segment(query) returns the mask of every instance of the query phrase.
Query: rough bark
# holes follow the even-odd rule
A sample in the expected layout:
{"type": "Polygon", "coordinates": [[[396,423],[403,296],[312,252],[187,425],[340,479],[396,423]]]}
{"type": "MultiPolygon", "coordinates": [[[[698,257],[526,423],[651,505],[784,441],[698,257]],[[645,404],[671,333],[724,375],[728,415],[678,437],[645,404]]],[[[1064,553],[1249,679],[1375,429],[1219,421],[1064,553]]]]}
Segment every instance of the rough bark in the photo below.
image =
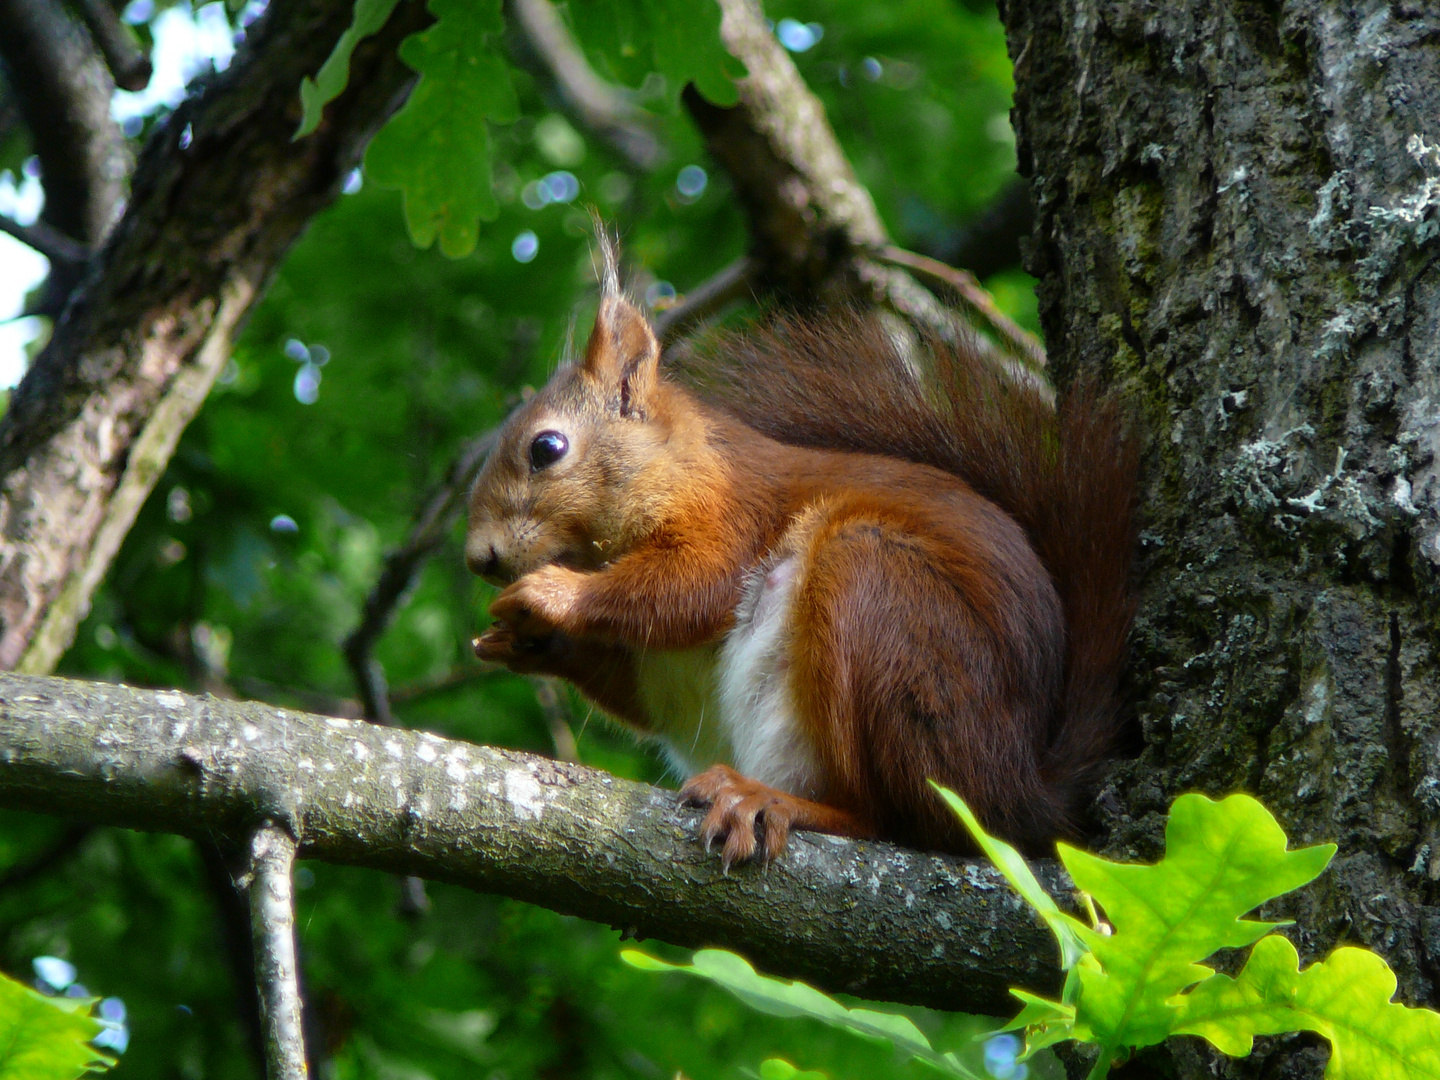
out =
{"type": "MultiPolygon", "coordinates": [[[[1154,856],[1167,803],[1185,789],[1256,791],[1299,843],[1336,839],[1342,850],[1332,869],[1290,904],[1303,952],[1314,958],[1344,939],[1375,947],[1397,969],[1403,1001],[1436,1004],[1440,959],[1440,675],[1435,654],[1440,546],[1440,273],[1436,263],[1440,185],[1440,20],[1431,4],[1369,0],[1208,0],[1173,6],[1140,0],[1006,0],[1004,13],[1017,80],[1015,117],[1022,170],[1030,176],[1039,215],[1028,267],[1040,280],[1041,311],[1053,365],[1063,379],[1090,372],[1124,389],[1147,441],[1142,604],[1132,641],[1137,756],[1117,767],[1095,805],[1096,821],[1111,853],[1154,856]]],[[[1238,1063],[1190,1046],[1167,1052],[1177,1076],[1318,1075],[1320,1055],[1282,1042],[1238,1063]]]]}
{"type": "MultiPolygon", "coordinates": [[[[0,675],[0,806],[49,812],[61,805],[72,815],[127,827],[240,840],[269,819],[299,839],[301,856],[422,876],[528,901],[687,946],[720,945],[744,951],[772,972],[867,996],[1006,1016],[1016,1011],[1005,987],[1015,984],[1054,993],[1059,986],[1054,941],[991,868],[955,858],[925,855],[882,844],[796,833],[784,857],[768,866],[743,865],[726,874],[696,838],[701,812],[679,808],[674,794],[575,764],[439,738],[433,735],[225,700],[41,677],[0,675]]],[[[1051,864],[1040,868],[1042,881],[1060,898],[1068,897],[1068,880],[1051,864]]]]}
{"type": "Polygon", "coordinates": [[[349,91],[329,107],[322,127],[305,141],[290,142],[299,119],[298,81],[318,68],[349,21],[352,6],[344,0],[277,0],[249,32],[231,67],[194,93],[150,140],[135,171],[129,205],[29,373],[13,394],[0,428],[0,666],[48,671],[68,644],[125,533],[227,357],[235,332],[284,254],[311,217],[335,197],[341,180],[414,77],[395,55],[397,41],[429,20],[421,4],[401,5],[388,25],[355,52],[349,91]]]}

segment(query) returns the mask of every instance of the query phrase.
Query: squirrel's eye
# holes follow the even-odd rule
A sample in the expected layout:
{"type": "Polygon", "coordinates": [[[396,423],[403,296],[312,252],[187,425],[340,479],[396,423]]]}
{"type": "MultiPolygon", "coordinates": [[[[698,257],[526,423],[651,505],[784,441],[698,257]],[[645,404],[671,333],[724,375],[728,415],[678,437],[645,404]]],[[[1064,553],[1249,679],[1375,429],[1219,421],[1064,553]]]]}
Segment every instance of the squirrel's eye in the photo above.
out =
{"type": "Polygon", "coordinates": [[[530,446],[529,457],[532,469],[537,471],[546,468],[564,456],[568,449],[568,440],[563,433],[556,431],[543,431],[535,436],[530,446]]]}

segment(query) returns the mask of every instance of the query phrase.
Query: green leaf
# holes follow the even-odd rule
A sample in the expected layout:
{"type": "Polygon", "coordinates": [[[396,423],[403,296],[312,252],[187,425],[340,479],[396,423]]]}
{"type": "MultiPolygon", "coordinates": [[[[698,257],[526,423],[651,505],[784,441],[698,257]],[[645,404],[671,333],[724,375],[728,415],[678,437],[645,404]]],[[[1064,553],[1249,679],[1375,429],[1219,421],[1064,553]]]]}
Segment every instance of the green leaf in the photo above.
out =
{"type": "Polygon", "coordinates": [[[1421,1077],[1440,1078],[1440,1014],[1427,1009],[1413,1009],[1392,1001],[1398,983],[1384,959],[1362,948],[1340,947],[1328,959],[1299,972],[1299,957],[1292,943],[1278,934],[1260,940],[1237,979],[1218,974],[1178,1000],[1179,1016],[1175,1032],[1200,1035],[1231,1056],[1249,1055],[1254,1036],[1302,1030],[1316,1031],[1331,1042],[1331,1056],[1325,1075],[1332,1080],[1414,1080],[1421,1077]]]}
{"type": "Polygon", "coordinates": [[[87,1015],[94,999],[54,998],[46,997],[5,976],[0,976],[0,1080],[73,1080],[88,1070],[109,1068],[115,1060],[88,1044],[103,1029],[103,1023],[87,1015]]]}
{"type": "Polygon", "coordinates": [[[499,210],[492,188],[490,136],[486,122],[511,123],[520,115],[507,64],[486,47],[487,36],[502,29],[499,0],[430,0],[429,9],[438,19],[435,25],[404,40],[399,56],[422,76],[407,103],[373,140],[365,156],[366,175],[379,186],[402,190],[407,225],[414,244],[427,249],[438,237],[443,254],[457,258],[475,250],[479,220],[493,220],[499,210]]]}
{"type": "Polygon", "coordinates": [[[362,39],[375,33],[383,26],[397,5],[398,0],[356,0],[352,23],[337,42],[333,50],[313,79],[307,78],[302,80],[300,91],[303,113],[301,123],[293,138],[299,139],[313,132],[320,122],[324,106],[343,92],[349,80],[349,65],[354,49],[362,39]]]}
{"type": "Polygon", "coordinates": [[[967,1080],[983,1080],[980,1076],[968,1068],[952,1053],[942,1053],[934,1049],[927,1038],[907,1017],[860,1008],[851,1009],[804,983],[776,979],[759,974],[744,958],[723,950],[705,949],[696,952],[690,964],[670,964],[634,950],[622,950],[621,957],[626,963],[646,971],[676,971],[698,976],[720,985],[758,1011],[782,1017],[810,1017],[865,1038],[889,1041],[900,1051],[925,1062],[946,1073],[967,1080]]]}
{"type": "Polygon", "coordinates": [[[931,781],[932,785],[963,822],[984,853],[1021,896],[1029,903],[1055,935],[1061,948],[1063,970],[1072,968],[1086,950],[1086,946],[1073,930],[1072,921],[1062,913],[1053,899],[1040,884],[1021,855],[1013,847],[987,833],[963,799],[955,793],[931,781]]]}
{"type": "Polygon", "coordinates": [[[606,75],[626,85],[638,86],[651,71],[666,76],[666,99],[673,109],[685,84],[693,82],[702,96],[719,105],[733,105],[739,98],[733,81],[744,75],[743,65],[726,51],[719,35],[721,14],[719,5],[711,0],[575,0],[568,9],[578,37],[606,75]]]}
{"type": "Polygon", "coordinates": [[[1098,900],[1112,929],[1092,927],[1063,915],[1091,952],[1077,968],[1076,1036],[1092,1038],[1108,1049],[1149,1046],[1162,1040],[1176,1028],[1180,1008],[1170,999],[1214,973],[1200,963],[1221,948],[1249,946],[1280,924],[1241,918],[1259,905],[1314,880],[1334,855],[1334,844],[1287,852],[1285,833],[1257,800],[1239,793],[1218,802],[1192,793],[1175,800],[1166,828],[1166,855],[1157,865],[1117,864],[1060,843],[1058,853],[1078,886],[1098,900]]]}
{"type": "Polygon", "coordinates": [[[1004,1031],[1025,1030],[1025,1049],[1017,1060],[1027,1060],[1042,1049],[1074,1037],[1075,1006],[1053,1002],[1013,987],[1010,992],[1024,1003],[1022,1011],[1003,1027],[976,1037],[984,1040],[1004,1031]]]}
{"type": "Polygon", "coordinates": [[[760,1080],[827,1080],[826,1075],[818,1071],[803,1071],[783,1059],[771,1058],[762,1062],[759,1071],[760,1080]]]}

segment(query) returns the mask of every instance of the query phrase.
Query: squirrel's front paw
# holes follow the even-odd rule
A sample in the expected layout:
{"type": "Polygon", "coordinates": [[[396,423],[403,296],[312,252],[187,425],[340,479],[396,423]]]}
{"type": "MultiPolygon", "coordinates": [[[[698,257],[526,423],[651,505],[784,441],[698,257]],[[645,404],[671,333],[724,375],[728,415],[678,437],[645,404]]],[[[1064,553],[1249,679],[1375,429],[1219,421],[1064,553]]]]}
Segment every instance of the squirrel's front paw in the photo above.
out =
{"type": "Polygon", "coordinates": [[[579,594],[583,574],[566,568],[550,565],[526,574],[506,588],[491,604],[490,613],[497,621],[510,627],[520,640],[541,638],[555,631],[568,629],[579,594]]]}
{"type": "Polygon", "coordinates": [[[544,670],[546,661],[553,650],[552,638],[521,638],[510,625],[497,622],[472,641],[476,657],[485,662],[500,664],[517,673],[526,674],[538,673],[544,670]]]}
{"type": "Polygon", "coordinates": [[[791,824],[797,816],[797,799],[747,777],[724,765],[715,765],[687,782],[680,793],[683,805],[710,807],[701,827],[701,834],[708,850],[715,841],[723,840],[721,856],[723,866],[727,871],[732,864],[748,860],[758,855],[764,862],[777,858],[785,849],[791,824]]]}

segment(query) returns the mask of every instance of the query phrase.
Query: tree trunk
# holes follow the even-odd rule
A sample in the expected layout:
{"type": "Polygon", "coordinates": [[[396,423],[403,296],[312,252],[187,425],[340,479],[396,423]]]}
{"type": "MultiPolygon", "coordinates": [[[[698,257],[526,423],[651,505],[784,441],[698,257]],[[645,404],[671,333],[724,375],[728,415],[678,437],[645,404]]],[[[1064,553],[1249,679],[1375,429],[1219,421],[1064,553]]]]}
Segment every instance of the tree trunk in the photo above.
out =
{"type": "Polygon", "coordinates": [[[55,327],[51,340],[12,395],[0,426],[0,667],[48,672],[66,649],[120,543],[223,365],[236,332],[285,254],[313,215],[330,203],[368,140],[403,98],[415,74],[394,55],[398,42],[430,21],[422,5],[403,5],[376,36],[362,43],[352,59],[350,88],[328,107],[322,127],[303,141],[291,142],[299,120],[299,79],[317,70],[352,17],[344,0],[278,0],[251,29],[232,66],[191,95],[148,142],[135,171],[128,208],[55,327]]]}
{"type": "MultiPolygon", "coordinates": [[[[1312,960],[1342,941],[1362,942],[1389,958],[1407,1004],[1435,1003],[1440,947],[1440,835],[1440,677],[1434,652],[1440,535],[1440,368],[1440,241],[1440,16],[1420,2],[1207,0],[1177,6],[1134,0],[1007,0],[1003,15],[1016,68],[1015,122],[1022,170],[1030,177],[1039,217],[1029,254],[1053,365],[1062,382],[1085,373],[1122,388],[1146,440],[1141,606],[1132,640],[1136,756],[1116,767],[1093,808],[1110,854],[1152,857],[1160,850],[1162,813],[1179,792],[1253,790],[1275,811],[1296,844],[1337,839],[1341,851],[1329,872],[1281,911],[1298,922],[1289,933],[1312,960]]],[[[1306,1039],[1270,1042],[1240,1063],[1187,1043],[1163,1051],[1178,1076],[1318,1075],[1325,1053],[1306,1039]]]]}

